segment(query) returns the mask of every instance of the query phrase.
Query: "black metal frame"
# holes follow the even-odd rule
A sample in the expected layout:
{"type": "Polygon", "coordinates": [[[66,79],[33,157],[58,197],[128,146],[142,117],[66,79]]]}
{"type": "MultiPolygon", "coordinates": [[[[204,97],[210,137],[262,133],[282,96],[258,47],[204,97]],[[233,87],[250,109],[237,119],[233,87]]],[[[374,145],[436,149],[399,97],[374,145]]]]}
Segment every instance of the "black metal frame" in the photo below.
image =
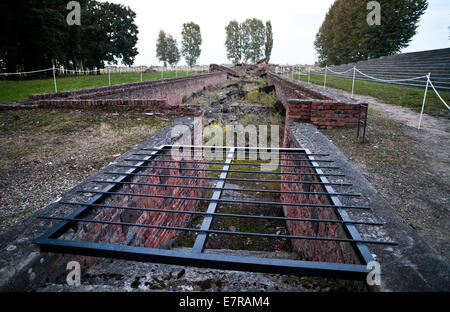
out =
{"type": "MultiPolygon", "coordinates": [[[[35,241],[43,251],[154,262],[170,264],[259,272],[329,277],[349,279],[365,279],[369,271],[366,266],[369,262],[374,260],[366,244],[396,245],[392,242],[366,240],[362,239],[355,225],[381,226],[382,223],[351,220],[346,209],[371,209],[367,207],[348,206],[341,203],[338,196],[358,196],[360,195],[333,191],[332,185],[352,185],[341,183],[330,183],[322,169],[338,169],[320,167],[314,156],[328,156],[323,154],[312,154],[308,149],[278,148],[279,155],[296,155],[303,156],[297,161],[307,161],[315,171],[312,175],[316,176],[320,182],[246,179],[234,179],[227,177],[237,152],[242,149],[248,154],[266,151],[265,149],[232,147],[225,147],[226,157],[219,177],[189,177],[217,180],[215,187],[159,184],[131,182],[128,179],[134,176],[165,176],[137,173],[141,168],[165,168],[154,166],[146,166],[148,162],[159,161],[155,157],[164,156],[172,148],[187,147],[204,150],[204,146],[187,146],[165,145],[154,149],[141,149],[153,151],[147,154],[139,154],[143,159],[126,159],[126,161],[138,162],[134,165],[120,167],[129,169],[124,172],[104,172],[119,177],[111,181],[91,181],[94,183],[109,184],[100,191],[92,190],[81,190],[80,192],[93,194],[92,198],[86,202],[59,202],[64,205],[81,206],[67,217],[41,217],[41,219],[61,221],[35,241]],[[212,254],[204,250],[210,233],[229,235],[256,236],[346,242],[352,245],[361,264],[350,264],[280,259],[212,254]],[[78,222],[106,224],[167,229],[172,230],[196,232],[197,237],[191,252],[130,246],[115,244],[107,244],[59,239],[64,233],[78,222]],[[235,180],[253,182],[304,183],[321,184],[327,192],[310,192],[270,191],[276,193],[310,194],[329,195],[331,205],[315,205],[311,204],[234,200],[221,199],[222,192],[229,189],[225,187],[225,182],[235,180]],[[281,220],[297,222],[324,222],[341,224],[347,236],[346,238],[317,237],[220,231],[211,229],[213,217],[226,217],[281,220]],[[204,220],[200,228],[191,228],[83,219],[93,208],[113,208],[164,213],[202,215],[204,220]],[[334,220],[328,219],[312,219],[216,213],[218,205],[223,202],[230,203],[291,206],[299,208],[306,207],[320,207],[334,209],[338,218],[334,220]],[[119,206],[101,204],[100,202],[110,195],[121,195],[144,196],[206,201],[209,205],[206,212],[119,206]],[[182,187],[214,190],[212,198],[172,196],[116,192],[123,184],[136,184],[169,187],[182,187]]],[[[248,189],[232,189],[236,191],[245,191],[260,192],[268,190],[248,189]]],[[[188,177],[168,175],[170,177],[188,177]]],[[[199,160],[198,163],[209,164],[199,160]]],[[[171,168],[179,170],[184,168],[171,168]]],[[[249,171],[236,171],[245,173],[249,171]]],[[[202,171],[206,169],[196,169],[202,171]]]]}
{"type": "Polygon", "coordinates": [[[368,112],[368,104],[359,104],[358,117],[357,136],[358,139],[360,136],[360,128],[362,124],[363,126],[363,133],[362,142],[364,143],[365,141],[367,124],[368,112]],[[365,110],[365,116],[363,121],[361,121],[361,114],[363,107],[365,110]]]}

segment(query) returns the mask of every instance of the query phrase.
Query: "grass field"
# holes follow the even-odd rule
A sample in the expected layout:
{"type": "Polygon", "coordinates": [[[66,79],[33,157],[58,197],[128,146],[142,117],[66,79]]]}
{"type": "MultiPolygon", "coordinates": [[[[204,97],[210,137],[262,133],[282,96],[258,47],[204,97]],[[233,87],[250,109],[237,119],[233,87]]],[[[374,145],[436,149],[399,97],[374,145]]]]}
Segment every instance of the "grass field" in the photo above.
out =
{"type": "MultiPolygon", "coordinates": [[[[14,101],[27,99],[29,94],[35,94],[53,92],[55,91],[53,78],[48,78],[44,79],[22,80],[19,81],[7,80],[0,80],[0,103],[9,103],[14,101]]],[[[108,74],[103,74],[101,75],[76,76],[68,77],[62,76],[56,78],[58,91],[65,91],[104,86],[109,84],[108,74]]],[[[140,72],[125,72],[119,73],[115,72],[111,74],[111,84],[116,84],[134,82],[138,82],[141,80],[141,76],[140,72]]],[[[163,78],[169,78],[180,77],[193,74],[193,71],[163,71],[163,78]]],[[[144,81],[157,79],[161,79],[162,75],[160,70],[159,72],[149,73],[143,73],[142,78],[144,81]]]]}
{"type": "MultiPolygon", "coordinates": [[[[355,94],[368,95],[374,97],[383,102],[407,107],[420,112],[422,105],[424,94],[424,89],[393,85],[367,81],[355,80],[355,94]]],[[[444,117],[450,119],[450,113],[448,110],[435,94],[433,90],[429,89],[427,96],[427,99],[424,111],[429,114],[432,115],[444,117]]],[[[352,79],[328,76],[326,85],[329,87],[340,89],[351,92],[352,86],[352,79]]],[[[311,74],[311,83],[323,85],[324,81],[323,75],[317,74],[311,74]]],[[[439,93],[444,100],[448,103],[450,102],[450,92],[439,91],[439,93]]],[[[307,82],[309,76],[303,75],[294,75],[294,78],[301,81],[307,82]]]]}

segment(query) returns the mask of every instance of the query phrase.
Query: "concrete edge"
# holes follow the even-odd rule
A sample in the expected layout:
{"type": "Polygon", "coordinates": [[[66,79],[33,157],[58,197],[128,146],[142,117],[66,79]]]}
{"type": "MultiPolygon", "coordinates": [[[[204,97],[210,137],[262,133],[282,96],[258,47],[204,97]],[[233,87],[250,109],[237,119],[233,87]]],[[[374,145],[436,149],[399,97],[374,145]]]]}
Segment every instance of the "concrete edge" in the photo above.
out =
{"type": "MultiPolygon", "coordinates": [[[[352,205],[368,205],[372,210],[368,212],[354,210],[349,212],[352,219],[383,222],[385,224],[382,228],[357,226],[362,238],[366,239],[397,242],[399,246],[368,245],[369,249],[381,266],[381,285],[372,289],[376,291],[393,291],[397,292],[412,291],[450,291],[449,275],[450,265],[434,250],[409,226],[405,223],[392,207],[375,189],[370,183],[329,139],[310,124],[291,123],[287,130],[300,145],[314,153],[330,153],[330,158],[335,160],[334,164],[340,168],[339,172],[345,174],[344,181],[354,185],[345,190],[362,194],[360,198],[345,199],[345,203],[352,205]]],[[[341,182],[343,179],[329,177],[332,182],[341,182]]]]}

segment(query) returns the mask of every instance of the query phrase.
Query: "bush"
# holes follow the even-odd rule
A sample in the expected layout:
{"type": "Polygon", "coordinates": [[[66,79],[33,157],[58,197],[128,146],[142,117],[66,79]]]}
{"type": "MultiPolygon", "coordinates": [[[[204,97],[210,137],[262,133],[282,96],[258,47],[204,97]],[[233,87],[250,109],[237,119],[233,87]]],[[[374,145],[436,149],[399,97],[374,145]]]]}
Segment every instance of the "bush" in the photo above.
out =
{"type": "Polygon", "coordinates": [[[249,102],[262,104],[270,106],[272,105],[272,106],[276,104],[278,100],[277,99],[275,92],[273,91],[269,94],[262,92],[261,92],[257,89],[248,92],[245,98],[249,102]]]}

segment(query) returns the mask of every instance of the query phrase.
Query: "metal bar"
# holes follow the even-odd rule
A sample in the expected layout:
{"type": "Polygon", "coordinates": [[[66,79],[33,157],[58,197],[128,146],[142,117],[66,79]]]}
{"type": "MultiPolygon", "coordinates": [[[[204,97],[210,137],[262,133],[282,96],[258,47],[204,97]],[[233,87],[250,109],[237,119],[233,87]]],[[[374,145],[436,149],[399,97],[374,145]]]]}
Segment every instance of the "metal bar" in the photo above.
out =
{"type": "MultiPolygon", "coordinates": [[[[295,158],[293,159],[288,159],[290,160],[302,162],[308,161],[309,163],[309,160],[305,158],[301,159],[295,158]]],[[[217,159],[220,157],[216,156],[202,156],[202,158],[209,159],[217,159]]],[[[316,162],[332,163],[335,161],[333,160],[316,160],[316,162]]],[[[173,155],[167,154],[160,154],[162,155],[158,155],[158,157],[173,157],[173,155]]],[[[275,158],[271,157],[270,160],[289,160],[285,158],[275,158]]],[[[144,156],[148,154],[136,153],[132,155],[137,155],[144,156]]],[[[235,156],[234,159],[240,160],[244,160],[246,159],[239,158],[239,156],[235,156]]],[[[223,156],[221,158],[223,159],[227,157],[223,156]]],[[[191,156],[194,157],[199,157],[197,156],[191,156]]],[[[265,159],[260,159],[263,160],[265,159]]]]}
{"type": "MultiPolygon", "coordinates": [[[[40,245],[42,251],[60,252],[143,261],[150,261],[162,263],[247,271],[316,276],[348,278],[365,280],[368,272],[365,264],[374,259],[365,244],[396,245],[396,243],[371,240],[363,240],[356,229],[355,224],[379,226],[383,223],[356,221],[350,219],[345,209],[371,209],[367,207],[354,207],[342,205],[338,198],[339,194],[351,196],[360,194],[335,193],[330,185],[352,186],[346,183],[330,183],[321,169],[332,169],[317,166],[323,160],[315,160],[313,156],[321,156],[325,154],[312,154],[308,149],[268,149],[263,150],[275,150],[286,153],[281,155],[305,155],[302,159],[279,158],[278,160],[311,162],[312,166],[289,166],[293,167],[302,167],[315,169],[320,182],[247,179],[220,177],[205,177],[146,174],[138,173],[145,163],[153,160],[149,159],[129,160],[139,162],[139,166],[129,166],[133,169],[122,172],[106,172],[106,174],[120,175],[115,181],[89,181],[96,183],[105,183],[112,184],[100,191],[83,190],[79,192],[95,194],[87,203],[59,203],[61,204],[82,206],[66,218],[50,217],[41,217],[42,219],[63,220],[35,242],[40,245]],[[317,222],[342,224],[348,238],[284,235],[213,230],[209,227],[195,228],[129,223],[82,219],[86,212],[95,208],[111,208],[179,214],[204,215],[204,220],[216,217],[224,217],[294,221],[301,222],[317,222]],[[361,265],[278,259],[217,255],[202,252],[208,235],[213,233],[227,235],[240,235],[247,236],[315,240],[345,242],[353,245],[361,261],[361,265]],[[197,248],[192,252],[184,252],[110,244],[101,244],[88,242],[70,241],[56,239],[76,222],[82,222],[153,228],[180,231],[187,231],[199,233],[196,240],[197,248]],[[333,205],[327,205],[267,202],[221,199],[220,195],[216,198],[183,197],[115,192],[118,186],[128,184],[215,190],[216,192],[226,190],[277,193],[290,193],[328,195],[333,205]],[[216,213],[216,207],[221,203],[238,203],[243,204],[335,208],[339,217],[334,219],[315,219],[216,213]],[[201,212],[197,211],[180,211],[172,209],[130,207],[103,205],[99,203],[107,195],[119,195],[208,201],[215,206],[214,211],[201,212]],[[315,184],[324,185],[327,192],[302,192],[249,189],[232,189],[224,187],[226,181],[293,183],[315,184]],[[140,176],[214,180],[218,181],[216,187],[130,182],[126,178],[140,176]],[[204,242],[200,244],[199,237],[205,237],[204,242]],[[287,153],[290,151],[299,151],[296,153],[287,153]]],[[[227,147],[226,151],[233,150],[231,157],[226,157],[228,163],[191,162],[209,164],[224,164],[228,170],[216,170],[226,174],[232,164],[236,150],[243,149],[249,152],[258,148],[238,147],[240,148],[227,147]]],[[[135,154],[141,156],[155,156],[168,157],[172,155],[162,154],[172,146],[163,146],[149,154],[135,154]]],[[[168,168],[167,169],[202,171],[185,168],[168,168]]],[[[256,173],[265,173],[258,171],[237,171],[233,172],[256,173]]],[[[265,165],[263,164],[241,164],[246,165],[265,165]]],[[[275,174],[286,174],[280,172],[275,174]]]]}
{"type": "Polygon", "coordinates": [[[186,265],[219,269],[245,271],[280,274],[290,274],[300,276],[330,277],[344,279],[366,280],[369,271],[365,265],[321,262],[284,259],[262,258],[256,257],[234,256],[223,254],[213,254],[207,253],[197,254],[175,250],[159,249],[141,247],[117,245],[95,243],[91,242],[75,241],[40,238],[36,242],[40,247],[43,252],[56,252],[70,254],[115,258],[128,260],[152,262],[176,265],[186,265]]]}
{"type": "MultiPolygon", "coordinates": [[[[170,175],[148,174],[133,173],[128,175],[136,176],[159,177],[179,178],[192,179],[220,180],[231,181],[255,182],[279,183],[288,183],[288,184],[292,183],[315,184],[325,185],[348,186],[352,186],[352,184],[346,183],[331,183],[329,182],[325,184],[323,182],[303,181],[294,181],[272,180],[267,180],[238,178],[229,178],[221,179],[218,177],[202,177],[190,176],[170,175]]],[[[105,174],[124,175],[127,173],[116,172],[112,172],[106,171],[108,172],[102,172],[105,174]]]]}
{"type": "Polygon", "coordinates": [[[357,132],[357,138],[361,137],[360,136],[360,132],[361,118],[361,104],[359,104],[358,117],[357,132]]]}
{"type": "Polygon", "coordinates": [[[368,110],[368,105],[363,105],[366,109],[366,111],[364,119],[363,137],[363,143],[365,142],[366,130],[367,126],[368,110]]]}
{"type": "MultiPolygon", "coordinates": [[[[217,172],[222,172],[222,169],[214,169],[192,168],[187,168],[171,167],[151,166],[147,166],[141,165],[143,166],[133,165],[118,165],[114,165],[118,167],[130,168],[134,168],[157,169],[170,169],[188,171],[194,171],[217,172]]],[[[259,171],[234,170],[228,170],[228,172],[233,173],[237,173],[260,174],[273,174],[280,175],[278,174],[291,175],[307,175],[320,176],[318,175],[327,176],[343,177],[346,175],[340,174],[328,174],[306,173],[290,173],[292,172],[286,173],[279,172],[259,171]]]]}
{"type": "Polygon", "coordinates": [[[263,233],[241,232],[235,232],[216,230],[191,228],[159,225],[139,224],[124,222],[118,222],[98,220],[92,220],[76,218],[51,217],[49,216],[39,216],[38,219],[73,221],[73,222],[90,223],[110,225],[117,225],[133,227],[152,228],[169,230],[210,233],[209,234],[237,235],[248,236],[261,237],[282,238],[299,239],[310,240],[333,241],[356,243],[378,244],[383,245],[398,245],[394,242],[389,242],[365,240],[357,240],[340,238],[326,237],[320,237],[300,236],[292,235],[270,234],[263,233]]]}
{"type": "MultiPolygon", "coordinates": [[[[287,167],[308,168],[314,168],[313,166],[295,165],[287,165],[264,163],[232,163],[231,166],[241,165],[244,166],[259,166],[263,165],[268,166],[287,167]]],[[[176,163],[193,163],[197,164],[218,165],[223,165],[226,163],[222,162],[213,162],[195,161],[173,160],[166,160],[154,159],[149,161],[154,162],[176,163]]],[[[142,161],[142,159],[127,158],[122,161],[142,161]]],[[[339,169],[339,167],[325,166],[326,167],[321,167],[319,168],[326,169],[339,169]]],[[[136,155],[141,155],[139,154],[133,154],[136,155]]]]}
{"type": "MultiPolygon", "coordinates": [[[[220,177],[223,180],[218,180],[216,185],[216,189],[213,194],[211,198],[213,200],[219,200],[222,194],[223,189],[225,182],[223,179],[227,177],[232,159],[227,159],[227,160],[222,170],[220,177]]],[[[201,253],[203,252],[207,242],[208,236],[207,232],[202,232],[197,235],[192,251],[194,253],[201,253]]],[[[213,219],[213,216],[205,216],[202,223],[201,228],[203,230],[209,230],[211,227],[213,219]]],[[[211,201],[206,212],[210,213],[215,213],[218,205],[218,201],[211,201]]],[[[233,157],[235,150],[234,148],[231,148],[228,156],[233,157]]]]}
{"type": "MultiPolygon", "coordinates": [[[[105,184],[109,183],[124,184],[139,185],[146,186],[169,187],[185,188],[198,189],[217,190],[217,187],[213,187],[193,186],[187,185],[165,184],[152,183],[136,182],[121,182],[109,181],[93,180],[92,183],[100,183],[105,184]]],[[[250,192],[271,193],[290,194],[294,194],[317,195],[330,195],[326,192],[310,192],[288,191],[274,190],[252,189],[243,189],[227,188],[223,187],[222,190],[227,190],[241,192],[250,192]]],[[[346,193],[336,193],[336,195],[353,197],[357,197],[361,196],[360,194],[346,193]]]]}
{"type": "MultiPolygon", "coordinates": [[[[198,145],[165,145],[162,150],[169,150],[173,148],[190,148],[195,150],[202,149],[212,149],[210,148],[217,149],[228,150],[232,148],[236,150],[236,151],[244,149],[247,150],[271,150],[286,151],[290,151],[301,152],[306,154],[306,149],[304,148],[287,148],[283,147],[279,148],[275,147],[256,147],[244,146],[246,147],[240,146],[241,147],[233,146],[218,146],[198,145]]],[[[143,150],[155,150],[155,148],[143,148],[143,150]]],[[[316,152],[315,156],[324,155],[329,155],[327,154],[322,154],[324,153],[317,154],[316,152]]],[[[311,152],[310,155],[312,155],[311,152]]]]}
{"type": "MultiPolygon", "coordinates": [[[[379,222],[359,221],[348,221],[329,219],[319,219],[299,218],[281,217],[258,215],[229,214],[223,213],[212,213],[196,211],[185,211],[165,209],[151,208],[145,208],[126,206],[107,205],[101,204],[92,204],[88,205],[96,208],[105,208],[118,209],[140,211],[149,211],[165,213],[181,214],[202,215],[208,215],[220,217],[232,217],[236,218],[259,219],[277,220],[284,221],[313,222],[328,223],[336,223],[340,224],[345,223],[374,226],[383,226],[384,224],[379,222]]],[[[85,203],[71,202],[62,202],[58,204],[65,205],[86,205],[85,203]]]]}
{"type": "MultiPolygon", "coordinates": [[[[361,262],[366,265],[370,262],[375,260],[374,259],[368,247],[365,244],[357,243],[355,247],[361,262]]],[[[347,213],[346,209],[343,209],[344,207],[338,197],[331,195],[330,197],[333,204],[335,205],[337,213],[342,220],[346,221],[351,219],[347,213]]],[[[359,232],[355,226],[351,224],[344,224],[343,228],[352,239],[362,240],[361,236],[359,232]]],[[[335,191],[331,186],[325,185],[325,189],[332,195],[335,191]]],[[[318,177],[324,183],[330,182],[326,177],[318,177]]],[[[313,165],[319,165],[314,161],[314,157],[310,157],[313,165]]],[[[317,173],[321,171],[321,169],[316,169],[317,173]]]]}
{"type": "MultiPolygon", "coordinates": [[[[215,202],[238,203],[244,204],[275,205],[287,206],[308,207],[316,207],[333,208],[337,207],[334,205],[324,205],[310,204],[288,203],[276,202],[254,201],[237,200],[227,199],[214,199],[199,197],[190,197],[174,196],[164,195],[142,194],[135,193],[113,192],[107,192],[91,190],[79,190],[76,192],[84,193],[113,195],[128,196],[144,197],[161,198],[171,199],[192,200],[215,202]]],[[[355,209],[359,209],[370,210],[370,207],[352,206],[344,206],[341,208],[355,209]]]]}
{"type": "MultiPolygon", "coordinates": [[[[301,150],[294,153],[284,152],[279,152],[283,149],[273,148],[263,148],[235,147],[235,149],[245,149],[245,154],[273,154],[272,150],[278,150],[277,154],[284,155],[301,155],[310,156],[327,157],[331,155],[327,154],[310,154],[308,155],[301,150]],[[263,150],[261,151],[254,152],[247,149],[252,149],[263,150]]],[[[194,153],[225,153],[231,147],[208,146],[202,146],[203,151],[198,151],[198,147],[184,146],[171,146],[174,148],[186,148],[193,149],[194,153]],[[204,151],[204,149],[214,150],[214,152],[210,151],[204,151]]],[[[142,148],[140,150],[148,151],[152,151],[155,149],[147,148],[142,148]]],[[[171,150],[166,148],[164,151],[169,151],[171,150]]],[[[192,153],[192,151],[184,151],[188,153],[192,153]]]]}
{"type": "MultiPolygon", "coordinates": [[[[50,238],[58,238],[68,230],[73,224],[71,221],[63,221],[53,227],[43,235],[43,237],[50,238]]],[[[88,204],[94,204],[103,199],[103,194],[99,194],[95,196],[88,201],[85,206],[81,207],[68,216],[71,218],[81,217],[85,215],[91,208],[88,204]]],[[[135,172],[139,169],[131,169],[122,174],[117,180],[117,182],[122,181],[135,172]]],[[[103,191],[107,192],[114,189],[117,186],[113,184],[104,188],[103,191]]],[[[155,150],[152,155],[148,156],[149,159],[159,152],[155,150]]]]}

